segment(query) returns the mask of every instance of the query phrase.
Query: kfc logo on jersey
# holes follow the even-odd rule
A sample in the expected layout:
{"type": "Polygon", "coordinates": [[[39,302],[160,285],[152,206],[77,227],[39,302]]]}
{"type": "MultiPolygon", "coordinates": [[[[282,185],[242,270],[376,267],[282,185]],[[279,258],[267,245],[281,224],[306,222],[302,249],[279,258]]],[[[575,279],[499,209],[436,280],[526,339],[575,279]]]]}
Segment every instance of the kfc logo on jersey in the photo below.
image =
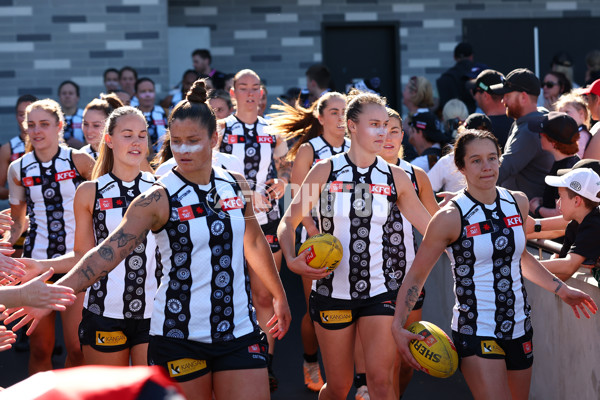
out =
{"type": "Polygon", "coordinates": [[[76,176],[76,174],[74,170],[69,170],[67,171],[55,173],[55,181],[58,182],[60,181],[74,179],[76,176]]]}
{"type": "Polygon", "coordinates": [[[522,226],[522,221],[521,216],[517,215],[513,215],[515,216],[505,217],[504,220],[506,226],[510,228],[516,226],[522,226]]]}
{"type": "Polygon", "coordinates": [[[223,211],[227,211],[236,209],[240,209],[244,207],[244,203],[243,202],[239,197],[233,197],[235,198],[230,198],[221,200],[221,208],[223,211]]]}
{"type": "Polygon", "coordinates": [[[371,184],[370,185],[370,193],[377,194],[385,195],[387,196],[391,195],[391,187],[387,185],[371,184]]]}
{"type": "Polygon", "coordinates": [[[260,143],[272,144],[273,142],[273,137],[271,136],[257,136],[257,142],[260,143]]]}

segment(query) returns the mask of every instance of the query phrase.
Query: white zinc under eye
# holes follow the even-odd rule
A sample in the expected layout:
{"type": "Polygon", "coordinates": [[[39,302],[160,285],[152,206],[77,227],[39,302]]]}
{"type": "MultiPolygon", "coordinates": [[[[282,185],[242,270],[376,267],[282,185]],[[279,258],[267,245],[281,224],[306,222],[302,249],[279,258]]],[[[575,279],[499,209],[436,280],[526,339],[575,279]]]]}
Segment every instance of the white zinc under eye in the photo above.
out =
{"type": "Polygon", "coordinates": [[[178,153],[191,153],[200,151],[203,147],[203,146],[199,144],[197,145],[177,144],[172,144],[171,147],[172,151],[178,153]]]}
{"type": "Polygon", "coordinates": [[[380,127],[368,127],[367,130],[368,131],[370,135],[386,135],[386,127],[382,126],[380,127]]]}

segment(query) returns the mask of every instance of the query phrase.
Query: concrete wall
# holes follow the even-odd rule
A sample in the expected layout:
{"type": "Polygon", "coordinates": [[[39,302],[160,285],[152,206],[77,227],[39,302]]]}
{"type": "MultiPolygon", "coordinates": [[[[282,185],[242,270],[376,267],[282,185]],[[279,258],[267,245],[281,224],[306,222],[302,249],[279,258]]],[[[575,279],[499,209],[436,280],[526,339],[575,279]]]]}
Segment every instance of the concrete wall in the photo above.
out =
{"type": "MultiPolygon", "coordinates": [[[[526,286],[532,310],[534,359],[530,396],[531,400],[559,400],[568,399],[595,400],[600,398],[600,314],[593,316],[589,320],[584,317],[577,319],[571,308],[553,294],[526,280],[526,286]]],[[[450,334],[450,325],[454,300],[452,290],[453,280],[449,260],[444,254],[434,268],[426,283],[427,296],[423,308],[423,319],[434,323],[450,334]]],[[[591,295],[596,303],[600,305],[600,290],[597,283],[587,270],[583,268],[566,283],[591,295]]],[[[538,251],[530,248],[529,251],[537,255],[538,251]]]]}

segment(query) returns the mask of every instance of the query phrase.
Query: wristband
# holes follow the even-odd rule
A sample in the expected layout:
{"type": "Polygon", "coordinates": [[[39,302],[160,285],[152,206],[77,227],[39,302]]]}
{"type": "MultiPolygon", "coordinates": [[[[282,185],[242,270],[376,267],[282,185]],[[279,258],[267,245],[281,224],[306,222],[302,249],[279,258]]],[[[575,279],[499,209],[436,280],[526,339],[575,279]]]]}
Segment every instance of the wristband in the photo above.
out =
{"type": "Polygon", "coordinates": [[[542,231],[542,228],[541,221],[537,219],[535,219],[534,229],[534,233],[535,232],[537,233],[542,231]]]}

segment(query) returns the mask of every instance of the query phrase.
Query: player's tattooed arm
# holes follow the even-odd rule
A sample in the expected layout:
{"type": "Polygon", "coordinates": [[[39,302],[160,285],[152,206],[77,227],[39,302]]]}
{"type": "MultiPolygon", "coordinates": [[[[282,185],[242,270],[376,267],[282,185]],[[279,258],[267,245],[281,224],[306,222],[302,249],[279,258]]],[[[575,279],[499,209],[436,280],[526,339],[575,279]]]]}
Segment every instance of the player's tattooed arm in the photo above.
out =
{"type": "Polygon", "coordinates": [[[135,202],[135,207],[146,207],[153,203],[154,202],[158,202],[162,196],[160,192],[156,190],[148,194],[142,194],[140,197],[139,201],[135,202]]]}
{"type": "Polygon", "coordinates": [[[137,238],[135,235],[131,234],[125,233],[122,228],[118,230],[110,237],[110,242],[112,242],[116,241],[119,248],[125,247],[126,246],[137,238]]]}
{"type": "Polygon", "coordinates": [[[286,160],[286,156],[282,156],[284,157],[275,158],[275,165],[277,172],[277,177],[286,181],[286,182],[290,182],[291,171],[292,167],[291,162],[290,162],[286,160]]]}
{"type": "Polygon", "coordinates": [[[103,245],[98,249],[98,253],[104,260],[111,261],[114,259],[114,251],[111,246],[105,245],[103,245]]]}

